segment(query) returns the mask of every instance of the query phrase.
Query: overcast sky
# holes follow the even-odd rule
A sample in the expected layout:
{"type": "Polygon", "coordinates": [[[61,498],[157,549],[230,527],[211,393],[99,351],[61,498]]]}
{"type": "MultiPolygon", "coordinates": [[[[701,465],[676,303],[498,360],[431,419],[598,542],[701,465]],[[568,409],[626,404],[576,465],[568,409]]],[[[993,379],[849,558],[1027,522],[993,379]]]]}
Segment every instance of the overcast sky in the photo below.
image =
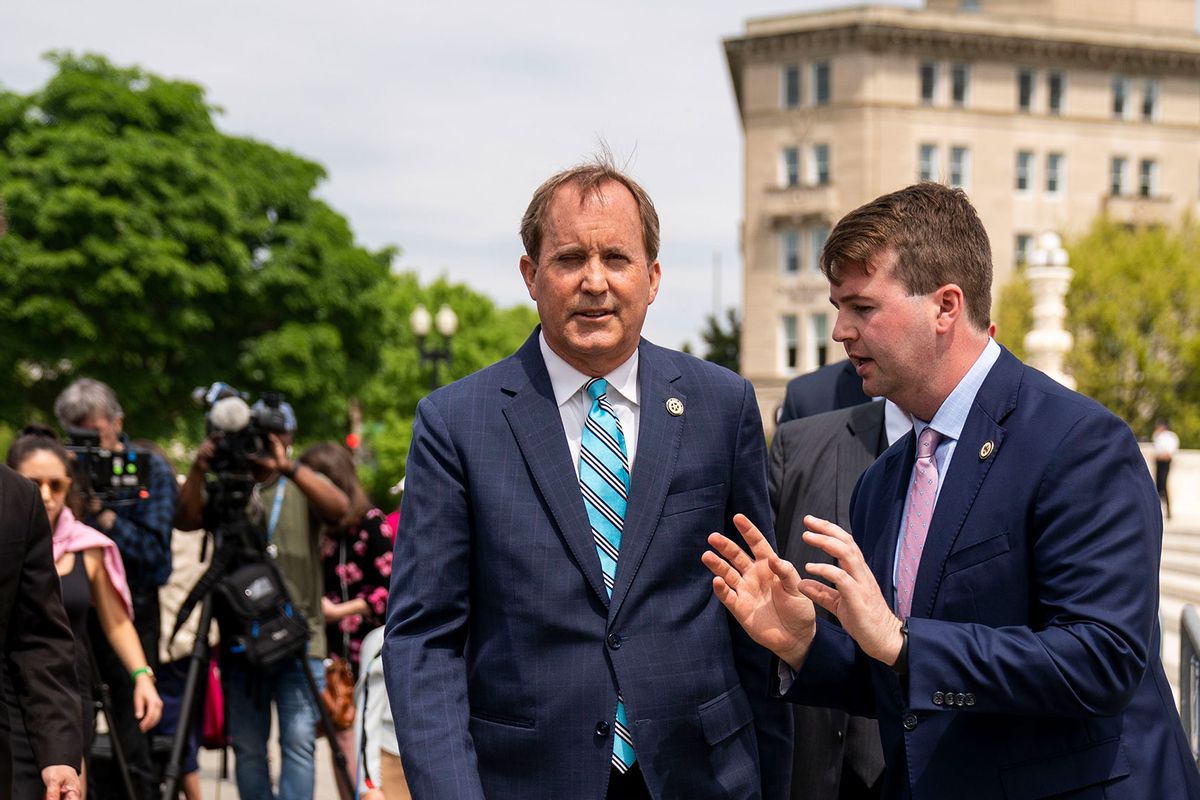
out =
{"type": "Polygon", "coordinates": [[[550,173],[588,157],[602,138],[654,198],[662,221],[663,286],[647,320],[645,335],[661,344],[677,348],[686,340],[698,346],[702,317],[715,307],[741,304],[741,261],[737,234],[742,211],[742,137],[721,39],[742,32],[745,19],[843,5],[823,0],[618,0],[587,4],[558,0],[487,2],[364,0],[334,4],[299,0],[169,0],[165,2],[43,0],[8,4],[0,30],[0,84],[23,93],[38,88],[51,74],[41,55],[53,49],[101,53],[120,65],[136,64],[160,75],[194,81],[206,87],[209,101],[224,110],[218,124],[226,132],[254,137],[320,162],[329,174],[319,193],[348,218],[360,242],[372,248],[394,243],[404,250],[394,267],[466,283],[506,305],[528,300],[516,266],[522,251],[516,230],[532,191],[550,173]],[[720,262],[720,281],[714,282],[714,260],[720,262]]]}

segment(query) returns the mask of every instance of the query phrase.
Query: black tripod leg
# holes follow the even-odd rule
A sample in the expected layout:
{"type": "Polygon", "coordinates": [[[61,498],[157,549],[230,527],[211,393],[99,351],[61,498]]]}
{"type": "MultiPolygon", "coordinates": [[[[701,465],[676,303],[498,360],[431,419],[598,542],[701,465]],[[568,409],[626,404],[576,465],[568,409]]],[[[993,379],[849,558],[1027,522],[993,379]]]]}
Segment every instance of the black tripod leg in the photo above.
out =
{"type": "Polygon", "coordinates": [[[185,681],[177,726],[173,737],[169,761],[164,771],[163,800],[176,800],[185,750],[189,741],[194,711],[198,703],[197,690],[202,669],[208,666],[210,655],[208,645],[208,637],[212,619],[212,594],[206,594],[201,605],[201,614],[185,681]]]}
{"type": "Polygon", "coordinates": [[[298,657],[312,697],[321,719],[321,723],[334,758],[336,777],[351,798],[355,796],[355,786],[349,775],[348,767],[345,755],[337,744],[333,725],[323,702],[309,663],[308,659],[304,657],[298,657]]]}
{"type": "MultiPolygon", "coordinates": [[[[128,800],[137,800],[133,786],[123,748],[112,711],[112,702],[108,684],[102,679],[94,653],[89,644],[83,643],[87,649],[94,682],[99,690],[99,700],[100,708],[104,713],[108,729],[111,747],[128,800]]],[[[77,647],[81,644],[77,641],[77,647]]]]}

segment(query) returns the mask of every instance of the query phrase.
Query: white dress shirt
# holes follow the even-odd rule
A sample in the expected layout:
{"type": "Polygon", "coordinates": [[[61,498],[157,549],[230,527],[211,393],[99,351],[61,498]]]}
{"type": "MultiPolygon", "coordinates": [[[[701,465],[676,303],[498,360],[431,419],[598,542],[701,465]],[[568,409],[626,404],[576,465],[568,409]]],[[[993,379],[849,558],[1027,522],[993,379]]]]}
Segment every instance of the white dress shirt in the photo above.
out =
{"type": "MultiPolygon", "coordinates": [[[[543,333],[539,333],[539,345],[549,375],[570,451],[573,466],[578,470],[582,433],[592,402],[584,388],[591,377],[575,369],[550,348],[543,333]]],[[[635,458],[640,409],[638,401],[638,353],[636,349],[629,359],[603,377],[608,381],[607,398],[618,418],[624,436],[631,477],[635,458]]]]}

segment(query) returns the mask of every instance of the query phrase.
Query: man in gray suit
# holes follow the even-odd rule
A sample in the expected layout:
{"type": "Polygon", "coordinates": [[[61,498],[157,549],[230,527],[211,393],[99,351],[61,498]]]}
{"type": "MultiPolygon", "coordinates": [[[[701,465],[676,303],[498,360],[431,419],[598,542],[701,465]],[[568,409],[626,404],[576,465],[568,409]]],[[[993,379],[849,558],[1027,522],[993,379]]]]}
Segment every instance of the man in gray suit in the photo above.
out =
{"type": "MultiPolygon", "coordinates": [[[[798,566],[810,562],[832,562],[830,556],[802,541],[806,513],[832,520],[849,531],[849,500],[860,475],[889,445],[912,427],[906,413],[887,401],[862,404],[783,423],[777,430],[770,453],[769,490],[781,556],[798,566]]],[[[795,705],[793,709],[795,724],[794,750],[790,800],[856,800],[879,797],[884,763],[877,722],[833,709],[795,705]]],[[[822,608],[817,611],[825,617],[832,618],[822,608]]]]}

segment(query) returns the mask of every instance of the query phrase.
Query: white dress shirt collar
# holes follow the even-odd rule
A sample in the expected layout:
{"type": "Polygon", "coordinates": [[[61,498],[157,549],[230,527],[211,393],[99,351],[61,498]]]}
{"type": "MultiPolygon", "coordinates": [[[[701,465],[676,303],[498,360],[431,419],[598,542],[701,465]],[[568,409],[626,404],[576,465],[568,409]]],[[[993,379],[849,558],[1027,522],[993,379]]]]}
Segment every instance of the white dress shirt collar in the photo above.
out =
{"type": "MultiPolygon", "coordinates": [[[[550,347],[543,332],[539,332],[539,344],[555,396],[556,404],[560,407],[577,394],[592,377],[581,372],[569,364],[550,347]]],[[[634,353],[624,362],[604,377],[608,383],[608,391],[615,391],[633,406],[638,406],[638,370],[639,352],[636,348],[634,353]]]]}

